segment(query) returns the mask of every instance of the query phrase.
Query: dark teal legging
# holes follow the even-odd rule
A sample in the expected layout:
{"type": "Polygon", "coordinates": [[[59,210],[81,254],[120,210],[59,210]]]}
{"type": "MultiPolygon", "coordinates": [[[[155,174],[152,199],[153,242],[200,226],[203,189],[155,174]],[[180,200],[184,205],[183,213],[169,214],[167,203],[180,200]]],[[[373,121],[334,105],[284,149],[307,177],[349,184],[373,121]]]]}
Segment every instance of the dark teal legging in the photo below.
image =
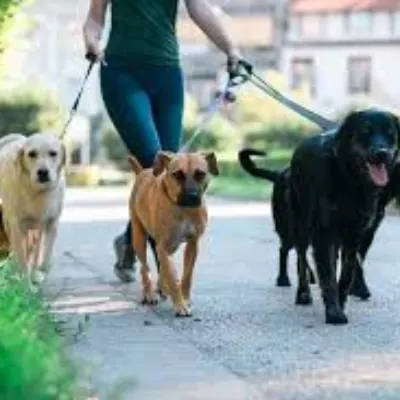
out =
{"type": "MultiPolygon", "coordinates": [[[[101,92],[108,113],[117,131],[130,153],[136,157],[143,167],[148,167],[152,166],[155,156],[159,150],[163,150],[176,152],[179,148],[182,135],[182,125],[184,102],[184,89],[182,71],[180,67],[143,65],[107,58],[106,65],[101,66],[100,72],[101,92]]],[[[128,222],[126,233],[127,244],[131,242],[131,229],[128,222]]]]}

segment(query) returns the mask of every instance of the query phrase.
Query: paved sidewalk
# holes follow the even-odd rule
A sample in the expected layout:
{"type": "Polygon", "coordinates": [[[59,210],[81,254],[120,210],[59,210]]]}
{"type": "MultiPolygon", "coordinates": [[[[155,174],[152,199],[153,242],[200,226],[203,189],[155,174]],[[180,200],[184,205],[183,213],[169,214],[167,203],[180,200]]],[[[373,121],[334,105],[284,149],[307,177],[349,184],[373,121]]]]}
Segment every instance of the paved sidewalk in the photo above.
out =
{"type": "MultiPolygon", "coordinates": [[[[118,400],[117,395],[106,395],[117,386],[128,387],[128,394],[122,398],[130,400],[192,400],[245,400],[249,399],[282,400],[377,400],[400,399],[400,312],[400,284],[398,242],[400,235],[399,217],[387,217],[380,229],[365,264],[366,276],[372,292],[372,299],[366,303],[350,298],[347,308],[350,323],[345,326],[329,326],[324,323],[322,303],[318,286],[312,288],[314,303],[309,307],[294,306],[296,275],[294,254],[291,255],[289,274],[294,285],[290,288],[276,288],[275,281],[278,264],[278,241],[271,222],[269,205],[261,202],[235,202],[209,199],[210,223],[201,246],[193,291],[193,318],[181,319],[174,318],[169,301],[152,310],[139,305],[138,284],[122,285],[116,279],[112,270],[114,259],[111,243],[113,237],[123,229],[127,216],[128,189],[102,189],[98,190],[69,190],[56,248],[57,262],[48,282],[48,290],[60,317],[67,319],[71,335],[87,313],[90,318],[81,335],[71,345],[71,354],[93,366],[91,386],[99,391],[101,400],[118,400]]],[[[175,260],[181,265],[180,255],[175,260]]]]}
{"type": "MultiPolygon", "coordinates": [[[[206,398],[212,400],[255,400],[264,398],[254,385],[242,379],[200,352],[188,339],[168,325],[153,310],[138,304],[139,295],[137,283],[126,285],[118,283],[112,274],[112,257],[111,246],[105,252],[95,225],[95,221],[108,219],[124,221],[125,205],[119,201],[124,194],[121,188],[117,194],[106,191],[99,198],[97,191],[87,193],[87,198],[77,191],[69,192],[57,247],[57,264],[51,275],[47,284],[48,295],[59,318],[65,321],[67,338],[81,330],[81,334],[70,344],[74,359],[81,360],[93,378],[87,385],[97,391],[101,399],[113,400],[117,398],[114,392],[125,391],[124,399],[202,400],[206,398]],[[69,223],[88,218],[88,212],[91,219],[84,232],[78,228],[66,229],[69,223]],[[98,252],[89,253],[97,247],[95,243],[86,243],[90,237],[98,238],[98,252]],[[102,207],[106,207],[110,213],[105,215],[102,207]],[[105,263],[99,268],[98,263],[105,263]]],[[[170,302],[157,307],[163,307],[172,314],[170,302]]],[[[227,209],[223,206],[218,212],[223,215],[227,209]]],[[[195,317],[190,319],[194,324],[201,322],[195,317]]]]}

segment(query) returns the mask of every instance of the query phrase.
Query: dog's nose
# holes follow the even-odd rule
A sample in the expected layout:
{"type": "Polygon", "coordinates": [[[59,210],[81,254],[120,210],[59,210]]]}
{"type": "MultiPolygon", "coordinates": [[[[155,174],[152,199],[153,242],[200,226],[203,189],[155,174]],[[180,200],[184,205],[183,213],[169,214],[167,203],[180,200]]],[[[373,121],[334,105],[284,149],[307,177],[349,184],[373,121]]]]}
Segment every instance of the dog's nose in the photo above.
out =
{"type": "Polygon", "coordinates": [[[386,163],[391,161],[391,152],[387,149],[380,148],[373,151],[371,155],[371,160],[372,162],[377,164],[386,163]]]}
{"type": "Polygon", "coordinates": [[[48,182],[50,180],[49,171],[46,169],[42,168],[37,171],[37,175],[39,182],[44,183],[48,182]]]}
{"type": "Polygon", "coordinates": [[[179,201],[180,205],[188,207],[195,207],[200,205],[201,201],[201,194],[199,190],[195,189],[186,189],[182,194],[179,201]]]}

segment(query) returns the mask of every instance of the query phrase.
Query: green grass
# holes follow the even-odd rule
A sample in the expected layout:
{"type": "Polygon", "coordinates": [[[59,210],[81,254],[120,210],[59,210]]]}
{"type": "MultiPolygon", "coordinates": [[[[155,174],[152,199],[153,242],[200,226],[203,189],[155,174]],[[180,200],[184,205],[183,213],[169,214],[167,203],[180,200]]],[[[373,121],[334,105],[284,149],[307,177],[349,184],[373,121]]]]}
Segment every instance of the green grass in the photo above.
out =
{"type": "MultiPolygon", "coordinates": [[[[244,200],[269,200],[272,192],[272,185],[270,182],[252,177],[241,168],[237,159],[237,153],[221,153],[217,155],[220,165],[221,175],[213,179],[209,189],[208,193],[213,195],[244,200]]],[[[269,151],[265,158],[260,157],[259,161],[255,160],[259,166],[279,170],[288,165],[292,152],[290,149],[279,149],[269,151]]]]}
{"type": "Polygon", "coordinates": [[[208,191],[209,194],[224,197],[245,200],[269,200],[271,195],[272,186],[269,182],[258,180],[255,178],[240,178],[221,176],[214,179],[208,191]]]}
{"type": "Polygon", "coordinates": [[[49,313],[46,305],[41,295],[32,293],[28,288],[25,282],[15,272],[15,267],[10,261],[0,268],[0,399],[5,400],[64,400],[77,399],[76,386],[77,378],[74,368],[64,351],[64,346],[57,332],[56,323],[49,313]]]}

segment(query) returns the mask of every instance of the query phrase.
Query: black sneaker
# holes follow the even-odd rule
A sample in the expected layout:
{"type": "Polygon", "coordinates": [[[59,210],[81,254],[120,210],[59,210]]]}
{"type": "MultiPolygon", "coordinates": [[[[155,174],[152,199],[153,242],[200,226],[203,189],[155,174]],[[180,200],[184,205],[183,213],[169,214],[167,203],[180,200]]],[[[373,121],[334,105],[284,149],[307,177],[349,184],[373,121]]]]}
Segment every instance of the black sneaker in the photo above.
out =
{"type": "Polygon", "coordinates": [[[125,235],[123,234],[116,237],[114,241],[114,249],[116,256],[117,261],[114,266],[114,272],[119,279],[123,282],[134,282],[135,280],[136,267],[135,264],[135,255],[131,245],[127,245],[125,242],[125,235]]]}

